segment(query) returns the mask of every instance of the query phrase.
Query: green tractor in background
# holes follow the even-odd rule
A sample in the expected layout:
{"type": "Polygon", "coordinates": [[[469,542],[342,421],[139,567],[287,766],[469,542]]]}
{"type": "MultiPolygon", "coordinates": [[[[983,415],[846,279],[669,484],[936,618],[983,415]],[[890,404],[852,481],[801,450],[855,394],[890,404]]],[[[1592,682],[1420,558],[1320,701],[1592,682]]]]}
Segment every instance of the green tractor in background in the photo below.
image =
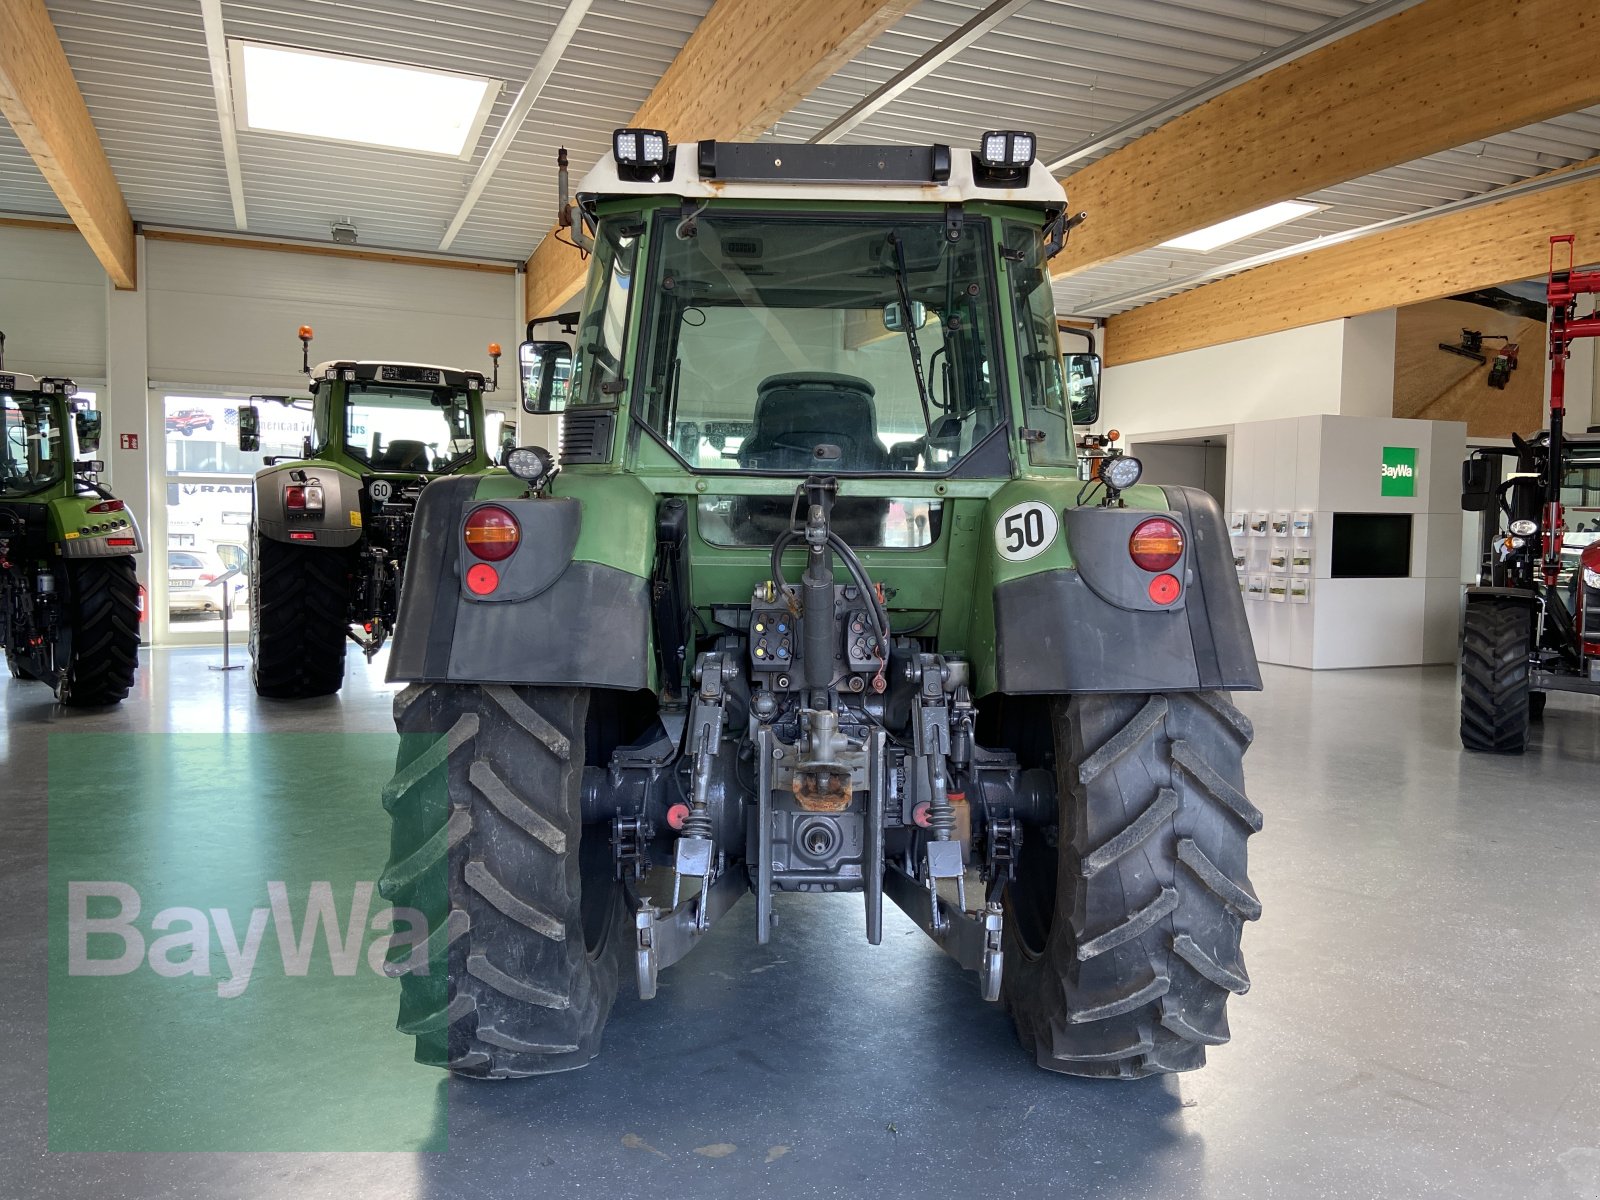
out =
{"type": "Polygon", "coordinates": [[[1245,794],[1241,762],[1253,732],[1229,692],[1261,686],[1221,511],[1201,490],[1141,485],[1138,459],[1101,449],[1092,476],[1079,465],[1073,425],[1097,419],[1098,359],[1061,354],[1048,265],[1074,222],[1029,133],[986,133],[979,149],[669,142],[662,131],[617,130],[612,155],[583,181],[571,233],[593,256],[574,336],[522,347],[524,404],[563,409],[559,460],[539,446],[513,449],[503,470],[434,482],[421,494],[389,666],[403,748],[383,801],[394,822],[382,894],[414,915],[411,945],[392,946],[390,970],[402,979],[399,1028],[415,1036],[417,1058],[469,1076],[503,1078],[580,1067],[593,1056],[621,981],[643,996],[746,893],[754,896],[756,941],[772,937],[777,893],[859,893],[868,942],[882,941],[886,896],[1010,1010],[1023,1045],[1047,1070],[1118,1079],[1192,1069],[1229,1036],[1225,1001],[1248,988],[1240,932],[1261,910],[1246,873],[1246,842],[1263,818],[1245,794]]]}
{"type": "Polygon", "coordinates": [[[87,707],[114,704],[128,696],[137,666],[141,597],[133,557],[144,548],[133,515],[97,481],[101,462],[77,460],[72,448],[90,455],[98,450],[102,415],[74,399],[77,384],[59,376],[40,378],[3,369],[4,334],[0,332],[0,399],[4,408],[4,447],[0,454],[0,613],[7,661],[13,677],[50,684],[62,704],[87,707]]]}
{"type": "Polygon", "coordinates": [[[499,345],[490,344],[495,376],[426,364],[341,360],[309,364],[310,326],[301,326],[302,368],[308,373],[311,398],[257,396],[239,411],[239,447],[246,452],[260,451],[262,401],[309,407],[314,425],[298,458],[269,457],[254,481],[250,587],[250,648],[255,689],[264,698],[292,699],[332,694],[343,685],[346,641],[354,641],[370,660],[383,646],[394,624],[413,513],[424,486],[436,478],[483,473],[494,461],[483,397],[498,381],[499,345]]]}

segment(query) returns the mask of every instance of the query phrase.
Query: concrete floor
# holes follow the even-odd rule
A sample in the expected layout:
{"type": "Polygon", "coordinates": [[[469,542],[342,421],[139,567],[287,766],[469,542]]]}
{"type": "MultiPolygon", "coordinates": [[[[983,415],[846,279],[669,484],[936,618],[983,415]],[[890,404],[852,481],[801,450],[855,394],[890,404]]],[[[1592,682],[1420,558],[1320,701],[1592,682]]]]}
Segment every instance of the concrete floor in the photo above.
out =
{"type": "MultiPolygon", "coordinates": [[[[1245,935],[1253,991],[1230,1006],[1234,1038],[1201,1073],[1129,1084],[1094,1084],[1041,1073],[1017,1044],[1005,1016],[891,907],[884,947],[865,945],[857,899],[779,897],[780,926],[769,948],[753,945],[750,904],[741,904],[685,962],[664,975],[657,1000],[618,1002],[602,1057],[583,1072],[506,1084],[455,1084],[411,1066],[449,1139],[437,1153],[52,1153],[46,1105],[46,736],[97,731],[388,731],[388,688],[355,655],[343,697],[294,707],[257,703],[244,672],[212,674],[213,650],[147,653],[134,697],[109,713],[63,714],[40,685],[3,684],[0,987],[1,1194],[169,1197],[742,1196],[1267,1196],[1600,1198],[1600,984],[1594,967],[1600,916],[1600,706],[1556,695],[1526,759],[1467,757],[1456,742],[1453,671],[1430,669],[1319,673],[1269,668],[1265,693],[1241,698],[1259,733],[1246,770],[1268,826],[1252,844],[1252,874],[1266,913],[1245,935]]],[[[268,1053],[212,1062],[189,1077],[246,1113],[268,1093],[315,1112],[325,1072],[350,1069],[337,1052],[299,1069],[268,1053]]],[[[314,848],[346,816],[369,830],[379,777],[274,831],[271,805],[253,834],[314,848]]],[[[179,1022],[136,1032],[152,1097],[168,1050],[208,1034],[179,1022]]],[[[373,978],[348,1015],[408,1054],[391,1022],[393,984],[373,978]]],[[[112,801],[138,812],[151,779],[99,763],[112,801]]],[[[123,822],[118,838],[145,839],[170,861],[185,851],[161,830],[123,822]]],[[[249,776],[218,796],[220,814],[248,805],[249,776]]],[[[58,764],[113,743],[54,741],[58,764]]],[[[134,1109],[146,1102],[136,1090],[115,1100],[134,1109]]],[[[178,755],[169,770],[203,771],[178,755]]]]}

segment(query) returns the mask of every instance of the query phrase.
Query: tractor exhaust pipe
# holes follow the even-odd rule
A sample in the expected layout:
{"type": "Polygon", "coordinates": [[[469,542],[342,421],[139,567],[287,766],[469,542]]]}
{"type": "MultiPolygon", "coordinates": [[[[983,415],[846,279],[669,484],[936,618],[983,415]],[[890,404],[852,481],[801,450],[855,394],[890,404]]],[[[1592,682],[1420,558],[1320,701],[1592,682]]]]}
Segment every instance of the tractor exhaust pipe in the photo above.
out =
{"type": "Polygon", "coordinates": [[[570,231],[572,243],[585,252],[592,250],[593,242],[584,231],[581,213],[575,220],[572,206],[569,177],[569,161],[567,149],[563,146],[558,149],[558,229],[564,228],[570,231]]]}

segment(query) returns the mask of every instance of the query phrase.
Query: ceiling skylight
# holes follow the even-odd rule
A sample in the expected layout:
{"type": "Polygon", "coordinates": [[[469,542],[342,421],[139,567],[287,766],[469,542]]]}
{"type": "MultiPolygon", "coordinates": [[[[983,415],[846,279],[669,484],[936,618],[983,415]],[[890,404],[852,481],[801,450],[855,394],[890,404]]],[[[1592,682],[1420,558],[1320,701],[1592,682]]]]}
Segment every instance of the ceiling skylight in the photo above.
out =
{"type": "Polygon", "coordinates": [[[1301,201],[1287,201],[1268,206],[1160,244],[1165,248],[1210,252],[1242,239],[1317,211],[1324,206],[1301,201]]]}
{"type": "Polygon", "coordinates": [[[500,86],[498,81],[428,69],[235,39],[228,42],[239,130],[295,135],[316,139],[376,146],[469,159],[500,86]]]}

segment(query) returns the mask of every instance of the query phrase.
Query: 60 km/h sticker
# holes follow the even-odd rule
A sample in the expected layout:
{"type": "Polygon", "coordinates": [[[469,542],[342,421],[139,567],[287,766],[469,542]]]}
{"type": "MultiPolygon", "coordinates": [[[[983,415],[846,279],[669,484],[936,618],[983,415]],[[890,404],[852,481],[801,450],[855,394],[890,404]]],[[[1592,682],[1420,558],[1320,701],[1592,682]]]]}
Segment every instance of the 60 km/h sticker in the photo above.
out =
{"type": "Polygon", "coordinates": [[[1014,505],[1002,514],[995,526],[995,539],[997,550],[1001,557],[1010,561],[1024,561],[1034,558],[1054,543],[1059,527],[1058,517],[1053,507],[1042,502],[1031,501],[1014,505]]]}

